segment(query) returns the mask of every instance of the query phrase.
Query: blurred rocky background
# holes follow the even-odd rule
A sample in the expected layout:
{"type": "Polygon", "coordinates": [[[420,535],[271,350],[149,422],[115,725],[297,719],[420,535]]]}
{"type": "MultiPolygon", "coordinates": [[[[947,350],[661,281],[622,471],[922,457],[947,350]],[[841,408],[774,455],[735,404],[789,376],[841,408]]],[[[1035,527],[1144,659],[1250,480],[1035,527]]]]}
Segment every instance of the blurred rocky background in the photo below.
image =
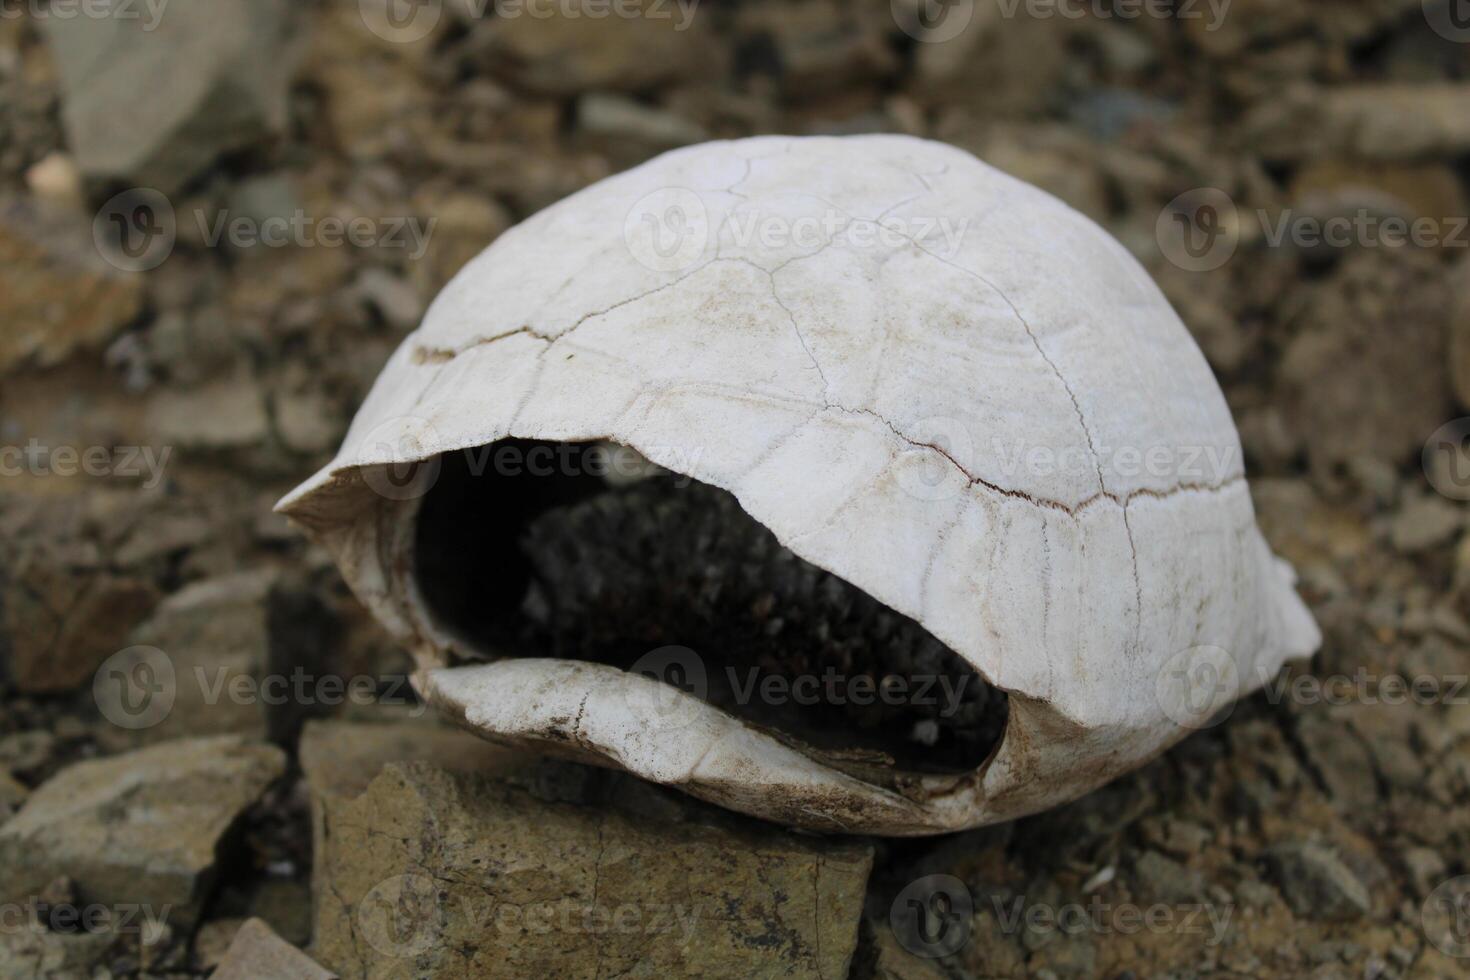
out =
{"type": "Polygon", "coordinates": [[[1055,0],[502,0],[0,0],[0,977],[638,977],[1436,978],[1470,976],[1470,537],[1465,536],[1470,389],[1470,8],[1464,0],[1055,0]],[[744,820],[609,774],[525,760],[439,727],[412,701],[404,660],[347,592],[328,561],[270,512],[275,499],[329,458],[378,369],[454,271],[512,224],[574,190],[672,147],[716,137],[879,131],[944,139],[1052,192],[1106,226],[1150,269],[1197,337],[1236,412],[1263,527],[1294,566],[1327,638],[1318,657],[1140,772],[1059,811],[975,833],[924,841],[823,840],[744,820]],[[1393,242],[1391,219],[1422,233],[1393,242]]]}

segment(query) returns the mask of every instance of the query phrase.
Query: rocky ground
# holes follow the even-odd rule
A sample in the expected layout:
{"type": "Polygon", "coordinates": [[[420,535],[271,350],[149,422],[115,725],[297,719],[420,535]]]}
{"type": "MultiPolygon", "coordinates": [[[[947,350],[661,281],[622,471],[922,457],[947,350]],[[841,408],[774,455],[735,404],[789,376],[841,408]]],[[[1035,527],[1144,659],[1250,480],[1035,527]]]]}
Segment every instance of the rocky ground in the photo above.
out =
{"type": "Polygon", "coordinates": [[[1360,0],[1151,5],[959,0],[943,10],[884,2],[653,2],[595,19],[578,3],[492,7],[470,0],[395,6],[365,1],[86,4],[0,3],[0,812],[0,977],[653,976],[1450,978],[1470,967],[1470,545],[1459,419],[1470,406],[1470,36],[1463,2],[1360,0]],[[1262,526],[1295,567],[1326,636],[1323,651],[1141,771],[1060,810],[1001,827],[926,841],[831,840],[785,832],[607,773],[528,761],[437,726],[412,701],[404,660],[346,591],[327,559],[270,513],[275,499],[328,458],[378,369],[450,274],[511,224],[580,187],[671,147],[718,136],[906,132],[949,141],[1057,194],[1113,231],[1154,273],[1210,358],[1239,422],[1262,526]],[[1418,221],[1416,242],[1394,245],[1384,218],[1418,221]],[[1314,241],[1313,226],[1366,215],[1335,240],[1314,241]]]}

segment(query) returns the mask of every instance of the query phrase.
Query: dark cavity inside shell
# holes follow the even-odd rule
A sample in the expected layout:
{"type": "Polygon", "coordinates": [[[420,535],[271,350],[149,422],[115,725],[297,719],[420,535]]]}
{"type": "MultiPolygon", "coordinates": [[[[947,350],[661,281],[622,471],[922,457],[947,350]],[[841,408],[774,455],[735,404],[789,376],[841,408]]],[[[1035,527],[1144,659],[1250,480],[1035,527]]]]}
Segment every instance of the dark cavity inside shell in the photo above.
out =
{"type": "Polygon", "coordinates": [[[507,474],[497,459],[556,458],[587,460],[592,446],[508,440],[441,456],[439,476],[422,502],[415,534],[415,574],[423,599],[437,620],[456,634],[465,657],[567,657],[636,670],[697,691],[715,706],[848,769],[895,769],[923,773],[964,772],[981,766],[998,743],[1006,723],[1006,695],[986,684],[970,665],[919,625],[839,577],[795,556],[723,490],[665,471],[622,482],[569,467],[555,475],[507,474]],[[688,654],[648,656],[670,645],[693,650],[698,682],[690,677],[688,654]],[[646,670],[644,665],[672,663],[678,670],[646,670]]]}

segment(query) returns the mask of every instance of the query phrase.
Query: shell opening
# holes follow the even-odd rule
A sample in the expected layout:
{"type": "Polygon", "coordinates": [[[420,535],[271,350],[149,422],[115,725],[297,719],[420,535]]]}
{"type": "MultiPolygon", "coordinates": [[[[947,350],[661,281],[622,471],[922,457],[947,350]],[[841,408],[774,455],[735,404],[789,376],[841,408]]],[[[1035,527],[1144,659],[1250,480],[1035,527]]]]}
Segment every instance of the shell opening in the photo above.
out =
{"type": "Polygon", "coordinates": [[[911,618],[900,615],[841,578],[795,556],[722,489],[656,467],[628,448],[611,444],[504,441],[442,455],[437,478],[417,509],[412,572],[420,599],[437,628],[452,636],[454,665],[511,657],[576,659],[630,669],[681,687],[826,764],[881,783],[910,774],[973,772],[988,760],[1005,730],[1008,703],[971,666],[911,618]]]}

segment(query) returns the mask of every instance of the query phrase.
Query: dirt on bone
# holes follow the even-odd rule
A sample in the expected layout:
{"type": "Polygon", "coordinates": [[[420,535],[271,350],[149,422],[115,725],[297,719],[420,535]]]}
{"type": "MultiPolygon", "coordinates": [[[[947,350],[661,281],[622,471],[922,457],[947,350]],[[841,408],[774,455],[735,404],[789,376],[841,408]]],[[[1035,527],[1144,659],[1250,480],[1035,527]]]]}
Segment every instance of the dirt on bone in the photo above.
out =
{"type": "Polygon", "coordinates": [[[999,740],[1006,720],[1006,698],[932,634],[847,582],[797,557],[721,489],[667,473],[617,487],[596,477],[475,476],[451,456],[440,482],[426,500],[419,527],[420,582],[428,602],[466,635],[486,639],[495,654],[571,658],[643,670],[694,692],[743,719],[836,757],[914,772],[967,771],[982,764],[999,740]],[[482,560],[443,568],[445,551],[482,560]],[[465,527],[477,527],[483,547],[466,547],[465,527]],[[504,515],[505,523],[471,515],[504,515]]]}

